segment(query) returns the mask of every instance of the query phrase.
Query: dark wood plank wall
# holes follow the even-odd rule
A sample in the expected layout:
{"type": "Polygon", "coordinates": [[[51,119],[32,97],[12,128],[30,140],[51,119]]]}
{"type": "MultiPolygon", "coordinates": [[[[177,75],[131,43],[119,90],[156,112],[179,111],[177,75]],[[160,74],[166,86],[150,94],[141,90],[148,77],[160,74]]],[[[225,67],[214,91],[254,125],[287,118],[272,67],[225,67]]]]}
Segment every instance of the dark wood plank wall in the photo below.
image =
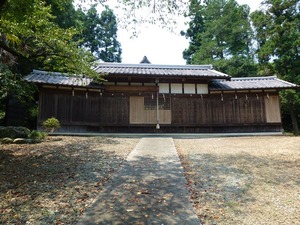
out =
{"type": "Polygon", "coordinates": [[[92,125],[96,126],[103,125],[123,125],[129,123],[129,114],[128,97],[101,97],[98,93],[88,92],[87,97],[85,92],[80,91],[75,91],[74,96],[73,96],[71,91],[49,90],[42,90],[40,96],[39,122],[41,123],[48,118],[53,116],[59,119],[62,124],[71,125],[92,125]]]}
{"type": "MultiPolygon", "coordinates": [[[[171,95],[171,123],[167,126],[172,127],[180,126],[178,127],[225,126],[232,126],[230,125],[245,126],[258,125],[267,124],[265,103],[266,99],[265,93],[259,95],[250,93],[248,94],[239,94],[236,96],[233,94],[222,95],[218,94],[204,95],[203,97],[194,95],[192,97],[188,95],[171,95]]],[[[69,126],[83,126],[98,127],[96,130],[101,127],[124,127],[133,127],[129,120],[130,116],[130,96],[116,95],[111,94],[102,96],[96,92],[88,92],[87,97],[85,91],[75,91],[74,97],[71,90],[47,89],[42,89],[40,93],[40,105],[38,123],[40,124],[46,119],[53,116],[59,119],[62,125],[69,126]]]]}
{"type": "Polygon", "coordinates": [[[204,124],[217,124],[221,125],[226,124],[252,124],[265,123],[266,121],[264,102],[264,96],[248,95],[239,96],[238,95],[236,99],[234,95],[228,96],[224,95],[223,97],[220,95],[211,95],[208,97],[203,98],[179,97],[172,97],[172,124],[176,124],[180,125],[185,124],[189,125],[204,124]]]}
{"type": "Polygon", "coordinates": [[[112,126],[121,125],[128,125],[129,123],[129,97],[125,96],[116,96],[112,97],[102,97],[99,99],[101,103],[100,104],[101,112],[100,116],[101,120],[101,125],[107,125],[105,126],[114,125],[112,126]]]}

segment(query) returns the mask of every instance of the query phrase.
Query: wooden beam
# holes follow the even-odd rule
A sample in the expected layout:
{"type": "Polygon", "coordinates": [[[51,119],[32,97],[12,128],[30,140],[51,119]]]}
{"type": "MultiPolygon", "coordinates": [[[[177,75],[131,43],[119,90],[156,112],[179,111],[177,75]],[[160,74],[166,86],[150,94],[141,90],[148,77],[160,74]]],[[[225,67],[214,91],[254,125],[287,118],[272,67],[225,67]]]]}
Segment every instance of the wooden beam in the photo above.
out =
{"type": "Polygon", "coordinates": [[[105,86],[104,89],[107,92],[157,92],[158,88],[157,86],[121,86],[115,85],[117,86],[105,86]]]}

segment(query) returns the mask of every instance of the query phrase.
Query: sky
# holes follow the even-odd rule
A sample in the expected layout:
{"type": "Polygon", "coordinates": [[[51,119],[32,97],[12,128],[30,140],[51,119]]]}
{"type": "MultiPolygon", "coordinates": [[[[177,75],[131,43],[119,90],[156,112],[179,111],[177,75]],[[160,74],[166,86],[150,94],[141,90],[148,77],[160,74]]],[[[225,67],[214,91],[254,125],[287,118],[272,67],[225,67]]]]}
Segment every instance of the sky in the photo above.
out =
{"type": "MultiPolygon", "coordinates": [[[[122,63],[136,64],[140,62],[145,55],[152,64],[180,65],[185,65],[186,63],[182,57],[182,53],[188,46],[188,40],[184,37],[180,35],[180,30],[185,30],[189,27],[183,23],[183,18],[178,18],[179,22],[176,29],[172,32],[168,31],[169,30],[159,28],[155,26],[148,26],[140,29],[140,33],[137,38],[133,38],[131,33],[124,29],[119,28],[118,35],[118,40],[121,44],[122,52],[122,63]]],[[[240,4],[248,4],[252,11],[258,9],[260,4],[261,0],[236,0],[240,4]]]]}

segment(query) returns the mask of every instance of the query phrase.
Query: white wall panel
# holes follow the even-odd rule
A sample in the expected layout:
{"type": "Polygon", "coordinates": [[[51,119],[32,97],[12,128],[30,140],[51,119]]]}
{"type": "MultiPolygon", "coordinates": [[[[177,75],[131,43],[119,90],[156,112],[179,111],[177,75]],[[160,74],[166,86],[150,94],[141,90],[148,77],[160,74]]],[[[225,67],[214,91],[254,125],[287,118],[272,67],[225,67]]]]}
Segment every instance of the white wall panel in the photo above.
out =
{"type": "Polygon", "coordinates": [[[133,86],[142,86],[142,83],[135,82],[131,82],[130,85],[133,86]]]}
{"type": "Polygon", "coordinates": [[[130,84],[127,82],[117,82],[117,85],[122,86],[128,86],[130,84]]]}
{"type": "Polygon", "coordinates": [[[197,84],[197,94],[208,94],[208,84],[197,84]]]}
{"type": "Polygon", "coordinates": [[[163,93],[168,94],[169,92],[169,83],[160,83],[158,84],[159,86],[159,93],[163,93]]]}
{"type": "Polygon", "coordinates": [[[195,94],[196,92],[195,88],[195,84],[184,84],[184,93],[187,94],[195,94]]]}
{"type": "Polygon", "coordinates": [[[171,84],[171,93],[174,94],[182,94],[182,84],[171,84]]]}

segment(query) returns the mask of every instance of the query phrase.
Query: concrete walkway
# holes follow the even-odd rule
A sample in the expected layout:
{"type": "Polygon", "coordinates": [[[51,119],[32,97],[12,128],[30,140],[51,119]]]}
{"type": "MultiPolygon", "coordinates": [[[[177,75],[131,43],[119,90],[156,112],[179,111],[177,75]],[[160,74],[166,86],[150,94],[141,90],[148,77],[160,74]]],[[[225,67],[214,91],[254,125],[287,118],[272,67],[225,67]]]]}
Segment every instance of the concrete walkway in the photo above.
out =
{"type": "Polygon", "coordinates": [[[112,181],[100,194],[97,201],[88,209],[77,225],[107,224],[129,224],[140,225],[157,224],[161,225],[174,224],[200,224],[191,203],[185,186],[186,182],[180,162],[172,138],[142,138],[135,148],[128,157],[126,162],[120,169],[118,173],[114,176],[112,181]]]}

